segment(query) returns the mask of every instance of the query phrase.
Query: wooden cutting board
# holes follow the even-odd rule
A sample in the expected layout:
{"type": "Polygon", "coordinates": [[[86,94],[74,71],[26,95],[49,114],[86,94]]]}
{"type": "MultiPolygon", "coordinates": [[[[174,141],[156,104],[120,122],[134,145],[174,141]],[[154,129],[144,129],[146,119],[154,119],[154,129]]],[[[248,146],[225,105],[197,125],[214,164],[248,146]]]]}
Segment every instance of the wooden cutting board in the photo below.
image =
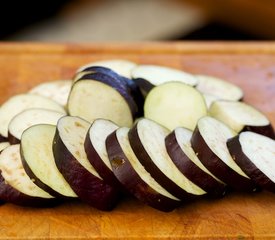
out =
{"type": "MultiPolygon", "coordinates": [[[[222,199],[216,200],[203,199],[184,206],[170,213],[163,213],[146,206],[133,199],[125,199],[111,212],[105,212],[99,211],[79,202],[65,203],[55,208],[41,209],[20,207],[10,204],[0,205],[0,239],[117,239],[121,238],[130,239],[238,239],[275,239],[275,195],[267,192],[261,192],[252,194],[232,193],[222,199]]],[[[275,126],[275,43],[180,43],[153,43],[77,45],[67,44],[0,44],[0,102],[15,94],[24,92],[41,82],[59,79],[70,79],[78,67],[86,63],[97,60],[120,58],[127,59],[140,63],[160,64],[182,69],[195,74],[209,74],[226,79],[242,87],[245,93],[244,101],[253,104],[265,113],[275,126]]]]}

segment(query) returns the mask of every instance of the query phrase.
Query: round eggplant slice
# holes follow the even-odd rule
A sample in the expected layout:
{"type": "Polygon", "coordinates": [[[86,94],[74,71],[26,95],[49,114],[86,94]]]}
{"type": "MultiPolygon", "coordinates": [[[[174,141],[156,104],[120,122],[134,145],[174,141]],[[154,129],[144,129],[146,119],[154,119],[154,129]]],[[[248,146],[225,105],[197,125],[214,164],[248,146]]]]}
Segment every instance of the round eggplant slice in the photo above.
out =
{"type": "Polygon", "coordinates": [[[40,108],[47,109],[63,113],[66,113],[63,107],[54,101],[48,98],[41,96],[28,93],[30,94],[23,94],[17,95],[12,97],[3,104],[0,109],[0,134],[4,137],[8,137],[8,126],[12,118],[16,115],[24,110],[31,108],[40,108]]]}
{"type": "Polygon", "coordinates": [[[72,80],[55,80],[57,81],[45,82],[40,84],[32,88],[29,92],[30,93],[35,94],[49,98],[57,102],[58,103],[63,106],[66,106],[68,98],[71,88],[72,84],[72,80]]]}
{"type": "Polygon", "coordinates": [[[165,137],[170,133],[167,129],[156,123],[147,119],[143,119],[139,120],[129,132],[129,140],[132,148],[135,154],[143,166],[160,185],[176,197],[184,201],[206,194],[206,192],[188,179],[183,175],[170,158],[166,150],[165,143],[165,137]]]}
{"type": "Polygon", "coordinates": [[[226,191],[226,187],[224,183],[212,174],[200,161],[191,146],[192,131],[184,128],[177,128],[168,135],[165,139],[166,148],[169,155],[172,160],[177,167],[189,180],[193,182],[207,192],[209,196],[218,197],[224,196],[226,191]]]}
{"type": "Polygon", "coordinates": [[[77,70],[77,72],[81,72],[90,67],[95,66],[99,66],[111,69],[115,72],[122,76],[129,78],[131,78],[131,73],[133,69],[134,68],[136,67],[136,63],[127,60],[119,59],[114,59],[112,60],[97,61],[95,62],[89,63],[81,67],[77,70]]]}
{"type": "Polygon", "coordinates": [[[246,174],[258,185],[264,189],[275,192],[275,151],[275,141],[272,139],[262,135],[252,132],[243,132],[233,138],[229,139],[227,143],[228,148],[232,157],[235,161],[246,174]]]}
{"type": "Polygon", "coordinates": [[[228,82],[216,77],[204,75],[196,75],[197,79],[198,79],[198,83],[196,87],[201,93],[208,94],[215,96],[220,99],[227,100],[238,101],[242,99],[243,97],[243,91],[237,86],[229,82],[228,82]]]}
{"type": "Polygon", "coordinates": [[[50,110],[37,108],[31,108],[33,109],[28,109],[21,112],[14,117],[10,122],[8,128],[8,137],[10,144],[15,144],[20,143],[22,133],[29,127],[38,124],[47,124],[56,125],[59,118],[60,118],[66,114],[50,110]]]}
{"type": "Polygon", "coordinates": [[[73,116],[77,116],[81,117],[90,122],[92,122],[98,118],[102,118],[110,120],[114,122],[120,126],[131,126],[133,122],[133,116],[137,110],[137,106],[130,94],[128,93],[124,83],[120,82],[118,85],[118,81],[105,74],[101,73],[94,73],[83,76],[83,78],[74,83],[68,100],[68,108],[69,114],[73,116]]]}
{"type": "Polygon", "coordinates": [[[270,122],[265,115],[250,105],[243,102],[229,101],[225,101],[222,100],[218,101],[214,101],[209,110],[209,115],[221,121],[230,127],[236,132],[247,131],[257,132],[258,133],[274,139],[275,139],[275,135],[274,130],[270,122]]]}
{"type": "Polygon", "coordinates": [[[191,140],[191,144],[195,152],[200,160],[203,164],[212,174],[235,190],[242,191],[255,191],[256,189],[255,184],[251,180],[241,169],[235,162],[232,158],[227,148],[226,144],[227,140],[237,135],[235,132],[227,126],[221,122],[209,116],[201,118],[198,122],[197,127],[193,133],[191,140]]]}
{"type": "Polygon", "coordinates": [[[154,86],[157,86],[168,82],[175,81],[184,83],[189,85],[194,86],[196,85],[198,81],[196,77],[191,74],[185,72],[181,70],[162,66],[152,65],[139,65],[133,69],[132,72],[132,78],[135,79],[139,79],[137,83],[146,95],[154,86]],[[152,88],[149,87],[152,86],[152,88]]]}
{"type": "Polygon", "coordinates": [[[1,170],[0,179],[0,199],[4,200],[4,201],[23,206],[40,207],[46,207],[55,205],[59,201],[52,196],[48,193],[34,184],[32,180],[26,173],[22,165],[20,154],[20,148],[19,144],[10,146],[3,150],[0,156],[0,172],[1,170]]]}
{"type": "Polygon", "coordinates": [[[120,182],[118,181],[113,172],[109,158],[107,153],[106,146],[105,142],[107,137],[119,127],[112,122],[108,120],[102,119],[96,119],[92,124],[88,131],[85,141],[84,146],[87,157],[90,162],[95,169],[105,182],[119,189],[121,186],[120,182]]]}
{"type": "MultiPolygon", "coordinates": [[[[144,98],[136,82],[131,79],[128,78],[120,75],[108,68],[99,66],[92,66],[84,69],[75,76],[74,81],[76,81],[80,79],[83,79],[90,76],[89,74],[98,72],[101,73],[108,75],[112,78],[115,78],[118,83],[120,86],[118,89],[125,88],[126,94],[124,94],[127,99],[129,98],[129,94],[131,95],[134,101],[137,106],[137,112],[135,113],[135,117],[143,116],[143,112],[144,98]],[[120,85],[123,83],[123,86],[120,85]]],[[[112,81],[112,86],[114,85],[114,81],[112,81]]]]}
{"type": "Polygon", "coordinates": [[[172,195],[159,185],[144,168],[140,163],[133,151],[130,145],[128,137],[128,133],[129,129],[124,127],[125,128],[120,128],[108,136],[106,142],[107,149],[109,158],[113,168],[114,173],[117,178],[126,189],[138,199],[144,203],[152,207],[165,212],[171,211],[180,205],[181,201],[172,195]]]}
{"type": "Polygon", "coordinates": [[[56,133],[54,138],[53,149],[56,164],[59,170],[81,200],[98,209],[107,211],[113,209],[118,200],[118,191],[113,187],[104,182],[88,160],[84,148],[84,141],[90,126],[88,122],[78,117],[65,116],[58,121],[56,133]]]}
{"type": "Polygon", "coordinates": [[[21,140],[21,155],[23,166],[26,172],[36,185],[48,192],[52,195],[57,197],[66,198],[73,198],[77,197],[75,193],[59,171],[55,163],[52,147],[54,137],[56,129],[56,127],[52,125],[44,124],[38,124],[40,125],[35,125],[29,128],[23,132],[21,140]]]}
{"type": "Polygon", "coordinates": [[[153,120],[171,130],[175,129],[177,127],[184,127],[192,130],[194,129],[199,118],[207,115],[207,109],[206,104],[202,95],[194,88],[188,85],[182,83],[176,82],[170,82],[156,87],[150,91],[145,101],[144,108],[144,117],[153,120]]]}

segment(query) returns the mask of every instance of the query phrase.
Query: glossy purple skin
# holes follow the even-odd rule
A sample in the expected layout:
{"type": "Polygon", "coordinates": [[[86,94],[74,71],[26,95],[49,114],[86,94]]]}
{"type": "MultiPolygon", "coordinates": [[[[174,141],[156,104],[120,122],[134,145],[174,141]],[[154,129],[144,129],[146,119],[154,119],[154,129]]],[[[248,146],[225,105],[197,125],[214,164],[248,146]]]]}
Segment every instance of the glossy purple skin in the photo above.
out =
{"type": "Polygon", "coordinates": [[[261,126],[245,126],[242,130],[242,132],[247,131],[249,131],[257,133],[268,137],[275,140],[275,133],[272,125],[270,123],[269,125],[261,126]]]}
{"type": "Polygon", "coordinates": [[[122,189],[121,183],[118,180],[115,176],[112,170],[111,170],[106,166],[104,162],[98,154],[93,145],[89,136],[89,132],[88,130],[85,141],[84,146],[87,157],[89,161],[105,182],[114,187],[118,189],[122,189]]]}
{"type": "Polygon", "coordinates": [[[53,147],[53,151],[57,167],[63,176],[80,199],[84,202],[98,209],[105,211],[109,211],[113,209],[117,203],[119,198],[119,193],[117,189],[109,185],[105,182],[92,174],[81,165],[78,161],[69,151],[64,144],[60,137],[57,128],[54,140],[53,147]]]}
{"type": "Polygon", "coordinates": [[[21,144],[20,149],[20,153],[23,167],[28,176],[32,179],[33,179],[33,182],[39,187],[50,194],[51,195],[58,198],[68,199],[70,197],[67,197],[61,194],[54,190],[39,179],[39,177],[35,175],[27,163],[24,157],[24,151],[21,144]]]}
{"type": "Polygon", "coordinates": [[[154,85],[149,81],[145,79],[141,78],[137,78],[137,79],[132,80],[135,81],[137,85],[138,85],[144,97],[146,97],[148,93],[149,93],[151,89],[155,87],[155,85],[154,85]]]}
{"type": "Polygon", "coordinates": [[[257,168],[245,154],[242,150],[242,148],[239,139],[239,135],[237,135],[227,141],[227,146],[229,151],[231,155],[234,160],[238,165],[256,184],[264,189],[275,193],[275,183],[268,178],[264,173],[257,168]]]}
{"type": "Polygon", "coordinates": [[[144,203],[152,207],[161,211],[168,212],[173,210],[181,204],[181,202],[169,198],[159,193],[152,188],[145,182],[139,176],[134,169],[126,156],[123,151],[120,145],[115,132],[114,132],[108,136],[106,140],[107,151],[114,173],[117,178],[125,188],[127,190],[139,200],[144,203]]]}
{"type": "Polygon", "coordinates": [[[209,196],[217,197],[221,197],[225,195],[226,191],[226,185],[218,181],[210,175],[201,169],[191,160],[189,158],[182,150],[176,138],[175,131],[173,131],[165,138],[165,142],[167,151],[170,157],[179,170],[191,181],[208,193],[209,196]]]}
{"type": "Polygon", "coordinates": [[[12,203],[17,205],[29,207],[52,207],[58,205],[61,201],[55,198],[48,199],[39,197],[36,197],[30,196],[19,191],[8,184],[6,184],[4,179],[2,175],[0,173],[0,199],[4,202],[12,203]]]}
{"type": "Polygon", "coordinates": [[[143,166],[160,185],[173,195],[183,201],[188,201],[198,197],[198,196],[189,193],[180,187],[165,175],[154,163],[147,152],[146,151],[139,137],[137,128],[138,126],[138,121],[130,130],[128,135],[130,143],[131,146],[135,154],[143,166]]]}
{"type": "Polygon", "coordinates": [[[257,188],[252,180],[247,178],[240,175],[224,163],[210,148],[204,140],[200,133],[200,132],[197,126],[193,133],[191,140],[191,144],[195,152],[202,163],[209,171],[219,179],[230,186],[233,190],[251,192],[256,190],[257,188]]]}

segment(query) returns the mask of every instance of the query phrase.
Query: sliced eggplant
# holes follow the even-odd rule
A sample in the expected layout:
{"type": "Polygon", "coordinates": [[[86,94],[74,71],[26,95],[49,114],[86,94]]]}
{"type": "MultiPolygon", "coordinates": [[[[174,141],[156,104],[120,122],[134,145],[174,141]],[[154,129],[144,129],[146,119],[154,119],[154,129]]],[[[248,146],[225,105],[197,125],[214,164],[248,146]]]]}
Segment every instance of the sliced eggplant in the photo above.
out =
{"type": "MultiPolygon", "coordinates": [[[[89,77],[89,73],[95,73],[97,72],[105,74],[110,76],[111,78],[115,78],[119,85],[118,90],[122,88],[126,88],[126,98],[129,98],[129,94],[131,95],[134,101],[137,106],[137,112],[134,112],[135,117],[143,116],[143,112],[144,98],[136,82],[131,79],[128,78],[120,75],[112,70],[108,68],[99,66],[92,66],[85,68],[82,72],[78,72],[75,77],[73,81],[77,81],[84,78],[84,76],[89,77]],[[121,83],[123,83],[123,86],[121,86],[121,83]]],[[[112,81],[111,85],[114,86],[114,81],[112,81]]]]}
{"type": "Polygon", "coordinates": [[[219,99],[227,100],[238,101],[242,99],[244,94],[243,93],[242,89],[235,85],[231,83],[216,77],[205,75],[196,75],[197,79],[198,79],[198,83],[196,87],[201,93],[208,94],[215,96],[219,99]]]}
{"type": "Polygon", "coordinates": [[[119,83],[122,85],[117,85],[117,81],[109,76],[105,74],[99,73],[93,73],[88,75],[86,75],[81,79],[74,83],[68,100],[68,108],[69,114],[73,116],[77,116],[81,117],[90,122],[92,122],[98,118],[102,118],[110,120],[114,122],[120,126],[131,126],[133,122],[133,113],[138,110],[136,104],[132,98],[129,93],[127,100],[126,97],[127,91],[123,83],[119,83]],[[117,89],[122,86],[120,90],[117,89]],[[122,91],[124,95],[121,94],[122,91]],[[116,88],[112,87],[115,86],[116,88]],[[131,109],[130,104],[132,107],[131,109]]]}
{"type": "Polygon", "coordinates": [[[8,126],[12,118],[16,115],[24,110],[31,108],[40,108],[47,109],[63,113],[66,113],[63,107],[54,101],[48,98],[41,96],[33,94],[21,94],[13,96],[4,103],[3,104],[0,109],[0,134],[4,137],[8,138],[8,126]]]}
{"type": "Polygon", "coordinates": [[[104,181],[93,167],[87,158],[84,148],[84,141],[90,126],[90,123],[78,117],[64,116],[58,122],[53,145],[53,150],[57,167],[64,177],[81,200],[100,210],[112,210],[118,201],[118,193],[117,189],[111,186],[104,181]]]}
{"type": "Polygon", "coordinates": [[[81,67],[77,70],[77,72],[81,72],[86,69],[93,66],[99,66],[111,69],[118,74],[128,78],[131,78],[131,75],[132,69],[136,67],[136,63],[127,60],[119,59],[114,59],[112,60],[97,61],[95,62],[89,63],[81,67]]]}
{"type": "Polygon", "coordinates": [[[126,189],[138,199],[144,203],[152,207],[162,211],[171,211],[181,204],[180,200],[172,195],[159,185],[144,168],[139,161],[133,151],[131,147],[129,142],[128,135],[129,129],[124,127],[118,129],[107,137],[106,144],[107,149],[109,158],[113,168],[113,170],[117,178],[126,189]]]}
{"type": "Polygon", "coordinates": [[[207,109],[206,104],[202,95],[194,88],[186,84],[181,83],[177,82],[169,82],[156,87],[150,91],[145,101],[144,108],[144,117],[153,120],[171,130],[175,129],[177,127],[184,127],[192,130],[194,129],[199,118],[207,115],[207,109]]]}
{"type": "Polygon", "coordinates": [[[22,165],[20,154],[20,148],[19,144],[10,146],[3,150],[0,156],[0,169],[1,173],[0,178],[0,199],[11,203],[24,206],[41,207],[46,206],[44,207],[50,206],[58,202],[56,199],[48,193],[34,184],[32,180],[26,173],[22,165]]]}
{"type": "Polygon", "coordinates": [[[121,185],[115,176],[113,172],[109,158],[107,152],[105,143],[108,136],[118,128],[118,126],[112,122],[108,120],[102,119],[96,119],[92,124],[87,134],[84,145],[86,154],[88,159],[92,165],[105,182],[109,184],[118,188],[121,188],[121,185]]]}
{"type": "Polygon", "coordinates": [[[0,152],[10,145],[10,143],[8,142],[0,142],[0,152]]]}
{"type": "Polygon", "coordinates": [[[52,147],[54,137],[56,129],[56,127],[52,125],[44,124],[41,124],[32,126],[23,132],[21,139],[21,155],[23,166],[26,172],[36,185],[43,189],[52,195],[57,197],[66,198],[74,198],[78,196],[75,193],[59,171],[55,163],[52,147]]]}
{"type": "Polygon", "coordinates": [[[220,180],[211,173],[207,169],[200,161],[191,146],[192,131],[184,128],[177,128],[168,135],[165,139],[166,148],[169,155],[172,160],[177,167],[188,179],[207,192],[210,196],[219,197],[224,196],[226,191],[226,185],[220,180]]]}
{"type": "Polygon", "coordinates": [[[198,82],[197,78],[191,74],[185,72],[181,70],[167,67],[163,66],[151,65],[139,65],[133,69],[132,72],[132,77],[137,83],[142,90],[145,95],[155,86],[157,86],[168,82],[175,81],[184,83],[193,86],[195,86],[198,82]]]}
{"type": "Polygon", "coordinates": [[[255,184],[251,180],[241,169],[235,162],[231,156],[227,148],[226,144],[227,140],[237,135],[235,132],[227,126],[221,122],[211,117],[207,116],[202,118],[198,122],[197,127],[193,133],[191,140],[191,144],[195,152],[200,160],[203,164],[212,174],[235,190],[242,191],[255,191],[256,189],[255,184]]]}
{"type": "Polygon", "coordinates": [[[47,124],[56,125],[59,118],[60,118],[66,114],[50,110],[37,108],[31,108],[33,109],[28,109],[21,112],[14,117],[13,118],[10,122],[8,128],[8,137],[10,144],[13,144],[20,143],[22,133],[25,130],[29,127],[38,124],[47,124]]]}
{"type": "Polygon", "coordinates": [[[243,132],[233,138],[229,139],[227,143],[228,148],[231,155],[234,160],[243,171],[258,185],[265,189],[270,191],[275,192],[275,150],[275,141],[272,139],[262,135],[252,132],[246,131],[248,132],[243,132]]]}
{"type": "Polygon", "coordinates": [[[209,110],[209,115],[223,122],[237,132],[246,131],[250,131],[258,133],[269,137],[275,139],[275,135],[274,130],[270,122],[265,115],[250,105],[243,102],[227,101],[220,100],[213,102],[209,110]]]}
{"type": "Polygon", "coordinates": [[[185,177],[176,166],[170,158],[166,150],[165,143],[165,137],[169,134],[169,130],[156,123],[147,119],[143,119],[139,120],[129,132],[129,140],[132,148],[135,154],[141,163],[144,167],[159,184],[169,192],[176,197],[184,201],[206,194],[206,192],[198,186],[185,177]]]}
{"type": "Polygon", "coordinates": [[[206,103],[208,110],[213,102],[218,100],[219,98],[213,95],[205,93],[202,93],[203,96],[206,103]]]}
{"type": "Polygon", "coordinates": [[[98,81],[106,84],[112,87],[118,91],[125,99],[129,105],[131,111],[133,116],[135,117],[140,116],[140,108],[143,108],[143,104],[138,106],[139,105],[137,104],[141,102],[135,102],[136,93],[132,88],[132,86],[129,86],[129,82],[127,82],[126,78],[120,76],[111,70],[106,71],[99,67],[94,67],[94,68],[98,69],[102,69],[99,71],[97,70],[97,71],[83,75],[79,80],[87,80],[89,79],[94,81],[98,81]]]}
{"type": "Polygon", "coordinates": [[[57,81],[45,82],[40,84],[32,88],[29,92],[30,93],[40,95],[51,99],[63,106],[66,106],[68,98],[72,84],[72,80],[55,80],[57,81]]]}

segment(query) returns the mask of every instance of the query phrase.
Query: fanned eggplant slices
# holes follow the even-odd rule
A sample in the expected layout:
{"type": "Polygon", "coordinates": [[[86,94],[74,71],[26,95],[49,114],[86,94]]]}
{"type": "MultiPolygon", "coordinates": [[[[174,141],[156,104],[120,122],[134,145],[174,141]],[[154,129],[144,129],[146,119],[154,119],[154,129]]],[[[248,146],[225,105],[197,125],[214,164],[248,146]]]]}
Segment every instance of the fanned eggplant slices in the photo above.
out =
{"type": "Polygon", "coordinates": [[[102,211],[111,211],[125,196],[130,195],[145,204],[160,211],[169,212],[184,204],[203,198],[221,198],[233,191],[253,193],[260,189],[275,192],[275,135],[273,127],[274,119],[269,120],[261,111],[242,101],[244,94],[241,88],[221,78],[205,75],[195,75],[182,69],[175,69],[167,66],[147,65],[139,65],[128,60],[114,59],[94,62],[79,67],[71,80],[60,80],[45,82],[31,88],[28,93],[24,93],[10,97],[0,106],[0,203],[10,202],[17,205],[33,207],[53,207],[65,201],[81,201],[102,211]]]}

